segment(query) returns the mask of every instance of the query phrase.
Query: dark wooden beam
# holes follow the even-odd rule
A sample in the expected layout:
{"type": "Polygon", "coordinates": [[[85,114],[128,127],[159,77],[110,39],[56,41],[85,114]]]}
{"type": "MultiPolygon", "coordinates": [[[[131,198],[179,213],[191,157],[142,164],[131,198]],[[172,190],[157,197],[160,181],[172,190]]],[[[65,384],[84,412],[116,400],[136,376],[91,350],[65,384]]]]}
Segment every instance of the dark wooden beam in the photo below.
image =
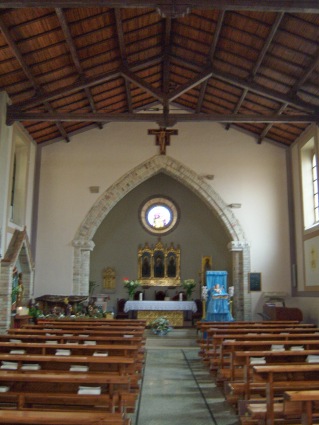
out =
{"type": "MultiPolygon", "coordinates": [[[[262,62],[263,62],[265,56],[269,48],[281,22],[284,15],[284,13],[281,13],[277,15],[265,42],[252,71],[251,70],[250,80],[254,80],[262,62]]],[[[239,101],[235,108],[234,113],[238,113],[245,99],[248,92],[248,89],[245,88],[239,101]]],[[[228,130],[230,127],[229,123],[226,128],[228,130]]]]}
{"type": "Polygon", "coordinates": [[[169,79],[170,61],[171,41],[171,33],[172,21],[170,18],[166,18],[165,21],[164,43],[163,62],[163,73],[162,82],[163,92],[168,95],[169,89],[169,79]]]}
{"type": "MultiPolygon", "coordinates": [[[[42,90],[35,80],[29,67],[26,63],[16,43],[10,33],[7,27],[2,19],[0,17],[0,29],[2,34],[10,48],[13,54],[19,63],[29,81],[34,88],[36,93],[42,93],[42,90]]],[[[56,120],[55,124],[66,142],[70,141],[67,133],[60,122],[56,120]]],[[[50,104],[46,100],[42,103],[49,112],[49,113],[53,113],[54,111],[50,104]]]]}
{"type": "MultiPolygon", "coordinates": [[[[60,8],[56,8],[55,10],[59,20],[62,30],[72,57],[73,62],[78,73],[81,81],[85,81],[84,75],[78,54],[66,19],[64,11],[60,8]]],[[[87,87],[84,88],[85,93],[90,105],[92,112],[96,112],[95,102],[94,101],[90,89],[87,87]]],[[[101,123],[97,123],[97,126],[102,129],[101,123]]]]}
{"type": "Polygon", "coordinates": [[[123,65],[120,69],[120,72],[123,77],[124,78],[132,83],[133,83],[139,87],[143,90],[144,90],[152,96],[156,98],[162,102],[164,97],[164,93],[160,90],[159,90],[155,87],[152,86],[145,81],[139,77],[129,69],[123,65]]]}
{"type": "MultiPolygon", "coordinates": [[[[225,14],[225,11],[220,11],[219,15],[212,43],[209,50],[208,57],[209,65],[213,64],[214,57],[223,23],[225,14]]],[[[196,113],[200,113],[206,92],[208,81],[209,80],[205,80],[201,85],[196,108],[196,113]]]]}
{"type": "MultiPolygon", "coordinates": [[[[298,98],[298,97],[286,95],[276,91],[264,87],[259,84],[233,75],[228,73],[218,71],[216,68],[212,67],[211,71],[212,73],[212,77],[236,86],[253,92],[257,94],[273,100],[280,103],[287,103],[299,109],[311,112],[319,110],[319,105],[316,105],[305,102],[298,98]]],[[[194,71],[201,72],[202,68],[198,65],[188,62],[181,58],[173,56],[174,61],[182,66],[193,70],[194,71]]]]}
{"type": "Polygon", "coordinates": [[[285,12],[296,13],[319,13],[319,5],[317,0],[224,0],[197,0],[196,2],[189,0],[175,0],[171,3],[166,0],[148,0],[146,1],[138,0],[56,0],[53,4],[51,0],[5,0],[0,2],[0,8],[17,8],[34,7],[49,8],[56,7],[60,8],[85,7],[99,7],[122,8],[152,8],[160,10],[162,9],[166,11],[168,7],[180,13],[195,9],[201,9],[240,10],[285,12]]]}
{"type": "MultiPolygon", "coordinates": [[[[67,87],[61,89],[55,90],[51,92],[31,98],[24,102],[17,103],[16,106],[24,109],[33,107],[43,103],[45,101],[51,101],[74,93],[84,89],[86,87],[92,87],[120,77],[120,70],[116,70],[105,74],[96,76],[91,78],[88,78],[83,82],[80,81],[67,87]]],[[[146,68],[157,64],[162,61],[162,57],[157,57],[147,61],[143,61],[131,64],[130,69],[133,72],[137,72],[146,68]]]]}
{"type": "MultiPolygon", "coordinates": [[[[127,60],[126,47],[124,39],[123,27],[122,22],[121,13],[120,9],[115,9],[114,12],[116,27],[117,31],[116,31],[118,42],[119,49],[122,62],[126,67],[127,65],[127,60]]],[[[128,111],[129,113],[133,112],[132,98],[131,93],[130,81],[129,81],[125,79],[125,88],[128,111]]]]}
{"type": "Polygon", "coordinates": [[[212,76],[212,72],[210,70],[206,70],[192,80],[179,87],[168,95],[168,99],[169,101],[173,101],[184,93],[192,89],[203,82],[207,80],[212,76]]]}
{"type": "MultiPolygon", "coordinates": [[[[45,121],[49,122],[60,121],[75,122],[79,121],[88,122],[151,122],[164,123],[163,114],[145,113],[125,113],[121,114],[101,113],[48,113],[37,112],[27,113],[17,109],[13,106],[8,106],[7,123],[9,125],[16,121],[45,121]]],[[[177,122],[201,122],[205,121],[225,123],[230,123],[234,122],[241,123],[311,123],[319,121],[319,113],[306,115],[263,115],[247,114],[243,115],[235,114],[185,114],[169,114],[169,127],[173,125],[177,122]]]]}

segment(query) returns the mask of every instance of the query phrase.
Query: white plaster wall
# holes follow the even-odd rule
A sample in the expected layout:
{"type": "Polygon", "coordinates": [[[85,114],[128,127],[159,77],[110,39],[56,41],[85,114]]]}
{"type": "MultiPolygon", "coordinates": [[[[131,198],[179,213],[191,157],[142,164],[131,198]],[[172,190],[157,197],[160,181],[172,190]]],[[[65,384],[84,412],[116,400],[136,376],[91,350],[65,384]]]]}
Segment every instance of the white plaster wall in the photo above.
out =
{"type": "MultiPolygon", "coordinates": [[[[263,291],[290,291],[289,241],[288,228],[286,165],[286,154],[284,149],[265,142],[259,146],[252,137],[233,129],[226,131],[222,125],[211,123],[183,123],[178,125],[179,135],[171,137],[171,146],[167,147],[167,154],[189,167],[200,175],[212,174],[216,177],[210,183],[226,203],[242,203],[242,208],[234,211],[251,245],[251,270],[262,272],[263,291]]],[[[152,136],[147,136],[147,128],[157,128],[147,123],[128,123],[116,124],[112,123],[105,126],[103,130],[92,130],[72,138],[70,143],[61,142],[44,147],[42,153],[37,243],[35,292],[36,296],[44,294],[70,294],[72,286],[73,249],[72,240],[78,227],[97,198],[112,184],[124,174],[159,151],[152,136]],[[100,194],[90,194],[89,186],[100,186],[100,194]]]]}

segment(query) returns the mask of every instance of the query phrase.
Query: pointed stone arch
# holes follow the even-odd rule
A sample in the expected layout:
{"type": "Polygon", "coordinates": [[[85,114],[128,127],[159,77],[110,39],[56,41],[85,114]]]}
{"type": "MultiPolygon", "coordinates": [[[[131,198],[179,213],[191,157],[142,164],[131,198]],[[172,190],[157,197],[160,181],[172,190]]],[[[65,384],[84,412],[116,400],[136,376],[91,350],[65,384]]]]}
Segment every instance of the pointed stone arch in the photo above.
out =
{"type": "Polygon", "coordinates": [[[13,324],[11,323],[12,307],[13,270],[18,264],[18,269],[23,275],[23,288],[24,286],[22,305],[26,306],[34,291],[34,263],[32,257],[30,244],[26,228],[22,230],[15,229],[9,245],[1,262],[0,284],[1,296],[1,307],[0,330],[8,329],[13,324]]]}
{"type": "Polygon", "coordinates": [[[105,191],[97,200],[78,229],[73,241],[74,251],[73,286],[73,294],[78,295],[87,295],[89,286],[90,253],[94,248],[93,238],[96,231],[104,219],[117,203],[138,185],[159,173],[164,173],[178,181],[196,194],[219,219],[231,241],[228,247],[232,252],[233,274],[233,282],[235,287],[234,308],[237,320],[249,320],[251,313],[251,304],[247,289],[247,274],[250,269],[250,253],[248,244],[241,226],[231,210],[213,188],[200,176],[188,167],[171,157],[162,155],[156,155],[136,167],[123,176],[105,191]]]}

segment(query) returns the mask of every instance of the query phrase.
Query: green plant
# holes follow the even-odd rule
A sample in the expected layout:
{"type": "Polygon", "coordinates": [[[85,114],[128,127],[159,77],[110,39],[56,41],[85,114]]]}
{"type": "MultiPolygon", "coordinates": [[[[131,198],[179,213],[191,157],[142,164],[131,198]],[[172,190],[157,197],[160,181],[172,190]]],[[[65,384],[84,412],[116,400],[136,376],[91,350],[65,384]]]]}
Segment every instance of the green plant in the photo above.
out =
{"type": "Polygon", "coordinates": [[[149,326],[153,331],[166,332],[167,332],[173,329],[172,328],[168,319],[166,316],[161,316],[157,318],[150,322],[149,326]]]}
{"type": "Polygon", "coordinates": [[[137,288],[138,287],[140,286],[140,282],[136,280],[136,281],[130,280],[126,278],[125,280],[124,278],[124,287],[128,290],[129,298],[133,298],[135,292],[137,288]]]}
{"type": "Polygon", "coordinates": [[[194,279],[187,279],[182,282],[182,286],[185,290],[187,298],[187,299],[191,299],[190,298],[193,292],[195,287],[196,287],[196,283],[194,279]]]}

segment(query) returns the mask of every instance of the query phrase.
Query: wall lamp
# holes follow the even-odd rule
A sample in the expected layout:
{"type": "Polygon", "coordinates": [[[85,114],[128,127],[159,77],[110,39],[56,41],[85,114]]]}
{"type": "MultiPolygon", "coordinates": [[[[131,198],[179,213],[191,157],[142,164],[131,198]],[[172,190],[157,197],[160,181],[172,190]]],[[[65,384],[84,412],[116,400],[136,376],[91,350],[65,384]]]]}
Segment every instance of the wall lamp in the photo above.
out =
{"type": "Polygon", "coordinates": [[[242,205],[239,203],[232,203],[227,206],[230,208],[241,208],[242,205]]]}

